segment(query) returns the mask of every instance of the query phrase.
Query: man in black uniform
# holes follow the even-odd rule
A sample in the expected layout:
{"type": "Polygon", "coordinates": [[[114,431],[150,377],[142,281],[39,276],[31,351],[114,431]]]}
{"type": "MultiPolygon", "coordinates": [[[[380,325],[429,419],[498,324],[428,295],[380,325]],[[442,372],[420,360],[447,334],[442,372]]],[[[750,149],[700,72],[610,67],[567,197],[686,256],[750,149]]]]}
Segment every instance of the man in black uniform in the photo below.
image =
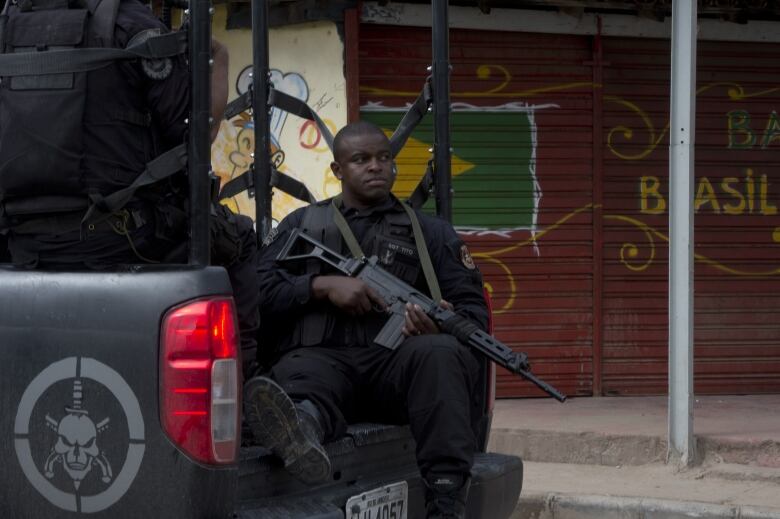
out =
{"type": "MultiPolygon", "coordinates": [[[[186,262],[188,186],[183,171],[138,190],[126,205],[86,228],[81,220],[91,202],[127,187],[156,157],[186,142],[187,121],[190,103],[190,75],[183,53],[160,60],[119,60],[105,67],[86,73],[81,94],[75,87],[81,80],[77,73],[64,90],[46,90],[36,98],[34,88],[28,89],[28,103],[9,116],[13,124],[3,129],[3,137],[8,139],[0,153],[4,184],[0,188],[0,232],[4,226],[12,262],[19,267],[50,269],[103,269],[123,264],[186,262]],[[52,94],[73,96],[58,106],[67,113],[51,113],[48,121],[38,122],[22,113],[40,105],[44,111],[52,94]],[[55,171],[40,180],[38,189],[13,187],[21,172],[40,170],[41,161],[55,171]],[[30,139],[11,142],[15,135],[40,134],[34,153],[24,153],[30,139]],[[62,142],[72,143],[73,150],[63,150],[62,142]],[[77,178],[65,185],[63,178],[77,178]],[[68,133],[78,136],[68,141],[68,133]],[[43,131],[34,124],[45,124],[43,131]]],[[[147,6],[137,0],[118,0],[111,44],[97,32],[101,22],[96,10],[110,4],[109,0],[72,3],[47,0],[31,0],[11,9],[6,38],[10,45],[28,46],[29,32],[22,30],[36,17],[43,17],[50,26],[79,16],[88,8],[85,34],[69,35],[78,24],[72,23],[36,37],[52,45],[65,33],[70,39],[83,38],[85,45],[124,48],[169,31],[147,6]]],[[[259,314],[257,310],[256,269],[257,245],[252,220],[232,214],[226,207],[212,206],[212,262],[227,267],[237,305],[242,346],[245,356],[254,357],[259,314]]],[[[218,42],[212,41],[212,140],[216,137],[227,100],[228,51],[218,42]]],[[[14,88],[1,92],[11,100],[14,88]]],[[[51,87],[51,79],[42,88],[51,87]]]]}
{"type": "Polygon", "coordinates": [[[388,138],[372,123],[361,122],[348,125],[335,136],[332,170],[342,184],[341,196],[292,213],[269,235],[259,261],[261,322],[270,322],[263,336],[277,347],[278,358],[267,377],[255,377],[245,385],[245,416],[257,441],[282,458],[288,470],[307,483],[329,478],[330,464],[321,442],[342,437],[349,422],[370,421],[410,425],[417,444],[417,461],[428,488],[426,495],[428,517],[463,517],[480,409],[473,396],[479,377],[479,364],[473,354],[452,336],[440,333],[436,325],[421,309],[408,306],[404,332],[407,337],[395,352],[372,343],[388,316],[377,308],[385,306],[381,298],[359,279],[332,274],[317,261],[298,269],[291,265],[280,266],[275,260],[292,228],[300,228],[343,254],[346,245],[342,234],[351,234],[367,256],[378,255],[384,268],[428,294],[435,291],[430,284],[439,284],[444,304],[485,329],[487,317],[481,278],[465,246],[447,221],[412,211],[390,193],[396,175],[388,138]],[[420,247],[427,248],[437,280],[427,280],[420,266],[420,247]],[[411,219],[418,219],[423,236],[415,240],[411,219]]]}

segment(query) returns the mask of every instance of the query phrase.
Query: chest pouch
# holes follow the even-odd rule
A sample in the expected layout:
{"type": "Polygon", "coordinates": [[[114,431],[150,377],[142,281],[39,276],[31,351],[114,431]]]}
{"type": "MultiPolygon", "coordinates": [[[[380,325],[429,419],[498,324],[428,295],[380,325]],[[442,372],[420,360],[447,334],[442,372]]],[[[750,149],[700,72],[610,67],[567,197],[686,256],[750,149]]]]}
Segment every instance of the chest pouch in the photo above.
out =
{"type": "MultiPolygon", "coordinates": [[[[0,87],[0,197],[48,195],[80,192],[81,161],[83,156],[83,122],[87,80],[85,72],[2,77],[0,87]]],[[[85,45],[89,10],[60,8],[36,10],[34,5],[31,10],[24,12],[13,10],[9,15],[3,41],[5,53],[45,53],[53,50],[72,49],[85,45]]]]}
{"type": "MultiPolygon", "coordinates": [[[[421,270],[420,263],[420,259],[414,242],[401,236],[389,233],[376,236],[374,243],[374,253],[378,258],[379,262],[384,269],[409,284],[415,285],[421,270]]],[[[412,233],[410,231],[407,236],[412,233]]]]}

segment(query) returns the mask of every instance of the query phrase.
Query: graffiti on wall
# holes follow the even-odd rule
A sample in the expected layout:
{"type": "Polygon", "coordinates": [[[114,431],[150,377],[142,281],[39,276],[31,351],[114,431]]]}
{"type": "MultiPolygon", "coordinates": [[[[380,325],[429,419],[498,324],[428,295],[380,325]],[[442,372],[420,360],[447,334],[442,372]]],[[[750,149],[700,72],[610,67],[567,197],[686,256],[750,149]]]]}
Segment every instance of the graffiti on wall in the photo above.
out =
{"type": "MultiPolygon", "coordinates": [[[[735,158],[718,167],[719,171],[696,176],[693,192],[693,211],[698,215],[733,217],[747,216],[770,217],[778,215],[778,195],[774,190],[765,162],[758,164],[743,164],[744,157],[761,158],[761,151],[780,147],[780,118],[774,110],[756,117],[747,109],[737,108],[723,113],[723,127],[726,131],[724,139],[710,148],[732,152],[747,151],[759,153],[750,155],[729,155],[735,158]]],[[[666,140],[669,130],[669,122],[659,133],[646,111],[637,104],[612,96],[609,100],[623,106],[635,121],[641,121],[640,126],[618,125],[610,130],[607,137],[607,145],[612,155],[631,162],[645,159],[666,140]],[[639,135],[646,135],[644,144],[635,141],[639,135]]],[[[645,235],[644,247],[631,243],[624,244],[620,251],[620,262],[631,271],[642,272],[652,265],[656,255],[656,244],[668,242],[668,236],[642,219],[624,215],[604,214],[604,220],[618,220],[632,225],[645,235]],[[648,251],[640,260],[640,249],[648,251]]],[[[664,215],[668,213],[668,187],[665,176],[641,175],[637,177],[638,187],[638,215],[664,215]]],[[[750,92],[737,83],[719,82],[700,86],[697,90],[697,95],[723,92],[728,103],[735,103],[760,98],[779,91],[775,88],[750,92]]],[[[727,264],[702,254],[694,253],[696,261],[720,272],[743,277],[771,276],[780,274],[780,268],[762,268],[746,269],[727,264]]],[[[780,227],[771,227],[766,244],[780,244],[780,227]]]]}
{"type": "MultiPolygon", "coordinates": [[[[277,169],[305,183],[317,199],[325,198],[338,192],[338,183],[329,171],[330,151],[315,124],[273,107],[270,119],[270,146],[271,160],[277,169]]],[[[249,169],[254,159],[255,137],[254,125],[251,113],[247,111],[229,121],[223,122],[219,135],[212,148],[214,168],[224,183],[240,175],[249,169]]],[[[302,74],[272,69],[270,80],[274,88],[306,102],[319,113],[333,100],[325,92],[312,103],[309,84],[302,74]]],[[[279,191],[274,190],[273,217],[277,221],[303,203],[279,191]]],[[[229,200],[228,204],[235,212],[254,216],[254,200],[243,193],[229,200]]],[[[252,66],[245,68],[239,76],[236,90],[239,95],[248,86],[252,66]]],[[[332,119],[325,116],[324,120],[333,133],[337,129],[332,119]]]]}
{"type": "MultiPolygon", "coordinates": [[[[459,230],[465,232],[507,234],[514,230],[525,229],[536,233],[538,208],[543,194],[536,175],[536,133],[535,112],[555,105],[534,106],[521,103],[511,103],[496,107],[478,106],[465,103],[453,103],[451,122],[453,130],[451,138],[452,150],[451,168],[454,191],[464,195],[453,199],[454,223],[459,230]],[[495,205],[488,202],[487,197],[495,198],[495,193],[504,193],[502,199],[503,211],[495,211],[495,205]],[[489,147],[484,139],[475,138],[475,134],[484,132],[491,141],[489,147]],[[477,182],[481,189],[474,189],[477,182]],[[496,133],[500,133],[500,139],[496,139],[496,133]],[[513,188],[507,192],[507,185],[513,188]],[[489,130],[499,128],[498,132],[489,130]]],[[[431,158],[434,139],[432,122],[429,118],[419,126],[396,159],[399,175],[393,191],[400,197],[410,196],[425,172],[425,164],[431,158]]],[[[403,115],[403,110],[384,107],[380,102],[362,107],[362,118],[374,122],[391,135],[403,115]]]]}
{"type": "MultiPolygon", "coordinates": [[[[505,67],[498,65],[480,65],[475,72],[479,79],[498,78],[499,85],[483,91],[452,92],[453,98],[469,100],[452,103],[451,125],[453,209],[453,222],[458,232],[470,242],[473,256],[495,271],[486,276],[486,287],[493,293],[492,279],[500,279],[502,295],[509,286],[509,296],[496,298],[496,313],[503,313],[512,306],[516,297],[516,277],[502,256],[528,244],[535,255],[541,255],[536,238],[549,231],[540,228],[538,217],[544,195],[537,173],[537,129],[536,116],[540,111],[558,108],[555,104],[533,104],[515,101],[496,103],[493,99],[524,97],[520,93],[504,91],[513,79],[505,67]],[[476,243],[485,241],[507,243],[496,250],[488,250],[476,243]]],[[[417,128],[396,160],[399,172],[394,191],[401,199],[410,195],[424,173],[434,144],[433,118],[428,116],[417,128]]],[[[388,106],[384,99],[401,97],[414,98],[417,93],[373,87],[360,87],[370,98],[376,96],[377,101],[370,101],[361,107],[361,117],[377,124],[389,135],[393,132],[408,106],[388,106]]],[[[427,207],[433,209],[432,199],[427,207]]]]}
{"type": "MultiPolygon", "coordinates": [[[[270,80],[274,88],[305,101],[335,133],[346,121],[346,85],[344,75],[344,46],[334,22],[322,21],[286,27],[274,27],[269,32],[270,80]]],[[[279,170],[304,183],[318,200],[336,194],[340,186],[330,172],[331,153],[316,126],[297,116],[273,109],[271,115],[271,128],[269,138],[273,162],[279,170]]],[[[224,183],[247,170],[254,160],[255,132],[250,112],[246,112],[228,121],[223,121],[217,138],[212,147],[212,161],[214,169],[224,183]]],[[[252,34],[250,30],[224,30],[226,9],[222,6],[217,8],[214,26],[216,30],[214,36],[228,47],[230,54],[229,81],[233,88],[231,94],[236,97],[246,90],[252,80],[252,34]]],[[[273,193],[272,216],[277,222],[303,203],[275,189],[273,193]]],[[[244,193],[229,200],[228,205],[235,211],[255,217],[255,200],[244,193]]]]}
{"type": "MultiPolygon", "coordinates": [[[[498,73],[498,86],[481,91],[452,91],[453,98],[474,100],[478,105],[455,103],[451,122],[453,147],[453,220],[459,232],[467,237],[491,235],[491,239],[472,242],[473,255],[502,287],[495,312],[500,314],[512,308],[517,297],[519,276],[511,266],[522,248],[531,248],[536,256],[540,255],[539,243],[572,224],[581,224],[580,215],[598,212],[604,220],[628,224],[640,232],[644,243],[624,242],[617,250],[619,262],[630,272],[643,272],[655,261],[658,247],[668,244],[668,235],[642,219],[642,215],[659,215],[668,212],[667,191],[660,177],[649,175],[639,176],[638,214],[607,214],[602,206],[590,203],[573,208],[554,222],[540,227],[538,220],[542,207],[544,178],[540,179],[536,155],[538,130],[535,115],[540,108],[554,108],[558,105],[535,105],[514,102],[498,106],[486,106],[480,98],[499,98],[528,99],[537,96],[578,89],[600,89],[603,85],[583,82],[559,84],[518,91],[508,89],[512,79],[506,68],[496,65],[480,65],[475,75],[483,80],[498,73]],[[515,145],[510,151],[491,145],[489,155],[484,152],[486,141],[492,143],[503,138],[515,145]]],[[[745,215],[773,216],[778,214],[778,204],[768,174],[751,165],[742,169],[740,175],[697,177],[694,205],[695,211],[734,216],[745,215]]],[[[668,138],[669,125],[657,130],[650,116],[635,102],[614,96],[604,96],[605,101],[621,108],[626,122],[607,129],[605,145],[610,154],[624,161],[633,162],[648,158],[668,138]]],[[[780,118],[774,111],[759,122],[743,109],[726,113],[727,138],[725,146],[730,149],[761,149],[780,145],[780,118]]],[[[431,127],[423,124],[399,157],[399,195],[409,194],[423,173],[432,141],[431,127]]],[[[750,270],[721,262],[703,254],[695,253],[695,260],[722,273],[737,276],[763,276],[780,274],[780,268],[750,270]]],[[[372,120],[390,132],[401,117],[397,110],[386,108],[381,101],[372,101],[362,107],[363,117],[372,120]]],[[[748,94],[740,85],[719,83],[701,87],[698,93],[724,86],[730,99],[737,100],[769,94],[776,89],[748,94]]],[[[370,98],[414,97],[415,92],[397,91],[376,87],[361,87],[370,98]]],[[[771,242],[780,243],[780,227],[772,233],[771,242]]]]}

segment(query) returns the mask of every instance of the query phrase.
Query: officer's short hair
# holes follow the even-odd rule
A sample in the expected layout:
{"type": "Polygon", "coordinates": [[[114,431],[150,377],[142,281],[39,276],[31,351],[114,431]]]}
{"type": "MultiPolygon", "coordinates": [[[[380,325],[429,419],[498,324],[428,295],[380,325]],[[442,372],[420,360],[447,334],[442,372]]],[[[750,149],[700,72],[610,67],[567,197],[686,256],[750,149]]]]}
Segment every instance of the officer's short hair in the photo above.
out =
{"type": "Polygon", "coordinates": [[[335,136],[333,142],[333,151],[334,159],[337,160],[339,155],[343,150],[345,139],[352,137],[374,133],[379,134],[386,138],[387,138],[385,134],[380,127],[373,123],[362,120],[345,125],[335,136]]]}

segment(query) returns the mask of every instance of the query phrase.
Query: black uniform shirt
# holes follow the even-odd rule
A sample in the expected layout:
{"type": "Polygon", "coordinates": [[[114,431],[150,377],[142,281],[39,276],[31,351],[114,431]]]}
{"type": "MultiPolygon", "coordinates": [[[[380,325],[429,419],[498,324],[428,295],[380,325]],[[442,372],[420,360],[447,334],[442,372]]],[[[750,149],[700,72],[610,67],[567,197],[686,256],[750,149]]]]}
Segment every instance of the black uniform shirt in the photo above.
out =
{"type": "MultiPolygon", "coordinates": [[[[171,58],[172,70],[169,76],[163,80],[151,79],[144,74],[138,61],[128,62],[126,70],[130,84],[145,93],[147,106],[164,141],[159,152],[165,151],[183,142],[187,127],[185,122],[188,116],[190,99],[189,73],[184,54],[171,58]]],[[[121,0],[116,22],[115,43],[120,48],[126,47],[130,40],[140,32],[149,29],[159,29],[161,33],[170,32],[165,26],[151,11],[147,6],[137,0],[121,0]]]]}
{"type": "MultiPolygon", "coordinates": [[[[144,73],[140,60],[121,60],[114,65],[89,73],[105,78],[106,84],[98,79],[87,86],[101,91],[88,90],[85,106],[84,144],[86,151],[84,159],[86,168],[98,172],[107,183],[119,179],[133,178],[143,170],[148,162],[158,155],[184,142],[190,97],[189,74],[183,55],[171,58],[172,69],[170,75],[162,80],[151,79],[144,73]],[[116,120],[137,119],[139,114],[148,114],[152,122],[151,129],[132,124],[115,124],[116,120]],[[113,91],[109,85],[120,82],[124,88],[122,93],[113,91]]],[[[81,240],[78,231],[61,234],[17,235],[8,240],[16,263],[30,265],[68,266],[81,263],[101,265],[127,262],[127,237],[118,234],[104,233],[89,240],[81,240]]],[[[164,33],[169,31],[146,5],[137,0],[121,0],[115,24],[114,44],[122,49],[141,31],[154,29],[164,33]]],[[[154,232],[154,226],[149,225],[135,232],[134,240],[139,244],[144,236],[154,232]]],[[[116,190],[126,186],[126,180],[116,181],[116,190]]],[[[179,179],[184,182],[185,177],[180,174],[179,179]]]]}
{"type": "MultiPolygon", "coordinates": [[[[272,233],[262,250],[258,268],[260,307],[263,318],[263,326],[272,328],[281,349],[297,346],[287,343],[297,320],[312,307],[311,274],[301,274],[278,265],[274,260],[283,247],[292,229],[301,227],[305,208],[301,208],[288,215],[272,233]]],[[[486,329],[487,325],[487,310],[484,298],[481,275],[473,263],[464,244],[450,224],[440,218],[417,212],[425,240],[440,287],[443,299],[453,304],[457,313],[486,329]]],[[[404,211],[398,200],[392,195],[388,200],[364,211],[342,207],[341,211],[359,242],[365,244],[366,238],[384,215],[392,211],[404,211]]],[[[336,329],[348,328],[347,321],[355,318],[344,315],[343,322],[336,324],[336,329]]]]}

